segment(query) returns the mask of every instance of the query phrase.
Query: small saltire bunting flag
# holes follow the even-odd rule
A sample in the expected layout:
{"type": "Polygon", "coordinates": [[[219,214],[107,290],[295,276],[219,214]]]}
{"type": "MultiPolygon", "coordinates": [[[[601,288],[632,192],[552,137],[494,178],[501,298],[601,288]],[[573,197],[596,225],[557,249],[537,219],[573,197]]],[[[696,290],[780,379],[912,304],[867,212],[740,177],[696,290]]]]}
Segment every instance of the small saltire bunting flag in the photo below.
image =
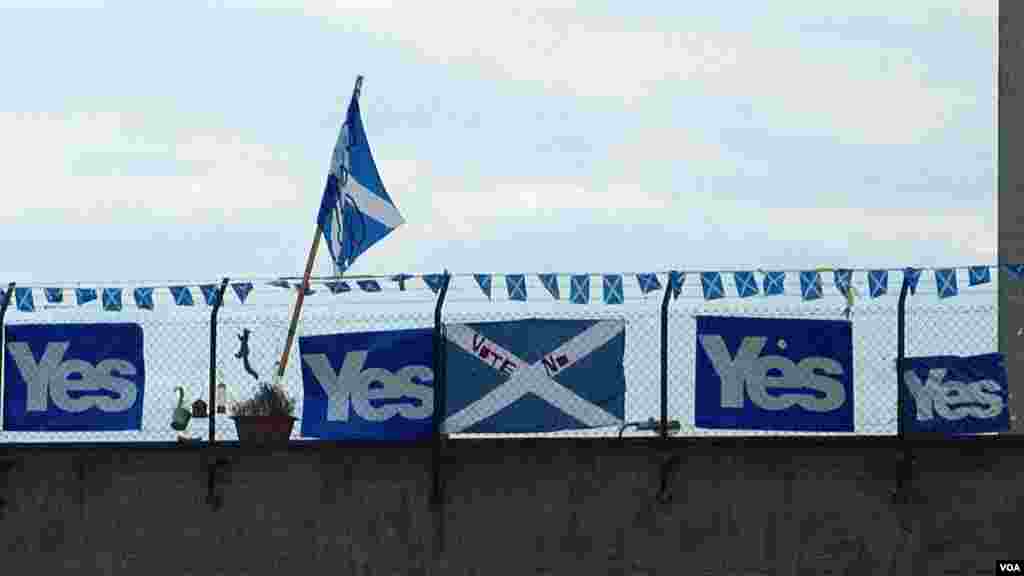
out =
{"type": "Polygon", "coordinates": [[[780,295],[784,294],[785,272],[781,271],[765,272],[763,284],[764,292],[765,296],[780,295]]]}
{"type": "Polygon", "coordinates": [[[34,303],[32,291],[30,288],[24,288],[16,287],[15,289],[16,309],[23,312],[34,312],[34,303]]]}
{"type": "Polygon", "coordinates": [[[869,293],[871,298],[876,298],[887,293],[888,281],[888,270],[870,270],[868,274],[869,293]]]}
{"type": "Polygon", "coordinates": [[[238,298],[240,302],[244,304],[247,297],[254,286],[250,283],[235,283],[231,285],[233,290],[238,298]]]}
{"type": "Polygon", "coordinates": [[[169,288],[176,305],[181,306],[191,306],[194,304],[191,292],[186,286],[173,286],[169,288]]]}
{"type": "Polygon", "coordinates": [[[920,276],[921,270],[909,267],[904,269],[904,282],[906,283],[911,294],[916,294],[916,290],[920,276]]]}
{"type": "Polygon", "coordinates": [[[438,293],[444,283],[445,274],[427,274],[422,277],[425,284],[431,289],[434,294],[438,293]]]}
{"type": "Polygon", "coordinates": [[[492,278],[490,274],[474,274],[474,278],[481,290],[487,297],[489,300],[492,298],[491,289],[492,284],[491,279],[492,278]]]}
{"type": "Polygon", "coordinates": [[[4,301],[6,297],[6,293],[4,290],[0,289],[0,303],[4,302],[4,301]]]}
{"type": "Polygon", "coordinates": [[[139,309],[154,310],[153,295],[153,288],[140,287],[134,289],[133,294],[136,305],[139,309]]]}
{"type": "Polygon", "coordinates": [[[332,294],[336,294],[350,291],[350,288],[347,282],[341,281],[336,281],[332,282],[327,282],[326,285],[329,290],[332,294]]]}
{"type": "Polygon", "coordinates": [[[356,283],[363,291],[368,292],[380,292],[381,288],[379,284],[374,280],[370,279],[371,280],[358,280],[356,283]]]}
{"type": "Polygon", "coordinates": [[[935,270],[935,277],[937,285],[939,298],[946,298],[956,296],[958,292],[956,270],[947,268],[945,269],[939,269],[935,270]]]}
{"type": "Polygon", "coordinates": [[[681,294],[685,280],[685,271],[670,271],[668,281],[671,287],[673,299],[677,299],[681,294]]]}
{"type": "Polygon", "coordinates": [[[1007,269],[1009,276],[1011,280],[1019,280],[1024,279],[1024,264],[1008,264],[1007,269]]]}
{"type": "Polygon", "coordinates": [[[758,294],[758,289],[756,280],[753,273],[748,271],[744,272],[734,272],[734,280],[738,294],[742,298],[753,296],[758,294]]]}
{"type": "Polygon", "coordinates": [[[48,303],[63,303],[63,290],[60,288],[44,288],[44,292],[48,303]]]}
{"type": "Polygon", "coordinates": [[[701,272],[700,276],[704,298],[707,300],[719,299],[724,297],[724,286],[719,272],[701,272]]]}
{"type": "Polygon", "coordinates": [[[969,268],[969,285],[972,286],[990,283],[991,280],[989,267],[985,266],[975,266],[969,268]]]}
{"type": "Polygon", "coordinates": [[[392,277],[391,280],[398,283],[400,291],[405,291],[405,282],[414,276],[407,274],[399,274],[392,277]]]}
{"type": "Polygon", "coordinates": [[[802,300],[809,301],[822,298],[822,283],[819,271],[800,271],[800,277],[802,300]]]}
{"type": "Polygon", "coordinates": [[[288,282],[282,279],[279,279],[268,283],[268,285],[281,288],[285,288],[286,289],[291,287],[288,282]]]}
{"type": "Polygon", "coordinates": [[[588,304],[590,300],[590,279],[589,275],[572,275],[570,278],[570,302],[578,304],[588,304]]]}
{"type": "Polygon", "coordinates": [[[624,300],[623,293],[623,279],[621,275],[603,275],[603,300],[605,304],[622,304],[624,300]]]}
{"type": "Polygon", "coordinates": [[[122,290],[119,288],[102,288],[102,306],[105,311],[120,311],[122,307],[122,290]]]}
{"type": "Polygon", "coordinates": [[[660,283],[655,273],[644,273],[640,274],[637,274],[637,280],[642,293],[647,294],[653,291],[659,290],[661,288],[660,283]]]}
{"type": "Polygon", "coordinates": [[[527,292],[524,274],[514,274],[505,276],[508,297],[510,300],[523,301],[527,301],[527,292]]]}
{"type": "Polygon", "coordinates": [[[838,292],[845,297],[849,298],[851,284],[853,271],[850,269],[835,269],[833,272],[833,279],[834,285],[838,292]]]}
{"type": "MultiPolygon", "coordinates": [[[[304,296],[309,296],[316,293],[316,291],[310,288],[306,288],[304,296]]],[[[302,288],[302,283],[295,283],[291,286],[297,291],[302,288]]]]}
{"type": "Polygon", "coordinates": [[[560,299],[560,293],[558,283],[558,278],[556,274],[552,274],[537,274],[542,284],[555,301],[560,299]]]}
{"type": "Polygon", "coordinates": [[[89,288],[76,288],[75,291],[77,305],[82,305],[89,302],[97,300],[97,293],[95,289],[89,288]]]}
{"type": "Polygon", "coordinates": [[[217,285],[211,284],[205,284],[199,286],[202,294],[207,305],[211,306],[215,305],[217,296],[217,285]]]}

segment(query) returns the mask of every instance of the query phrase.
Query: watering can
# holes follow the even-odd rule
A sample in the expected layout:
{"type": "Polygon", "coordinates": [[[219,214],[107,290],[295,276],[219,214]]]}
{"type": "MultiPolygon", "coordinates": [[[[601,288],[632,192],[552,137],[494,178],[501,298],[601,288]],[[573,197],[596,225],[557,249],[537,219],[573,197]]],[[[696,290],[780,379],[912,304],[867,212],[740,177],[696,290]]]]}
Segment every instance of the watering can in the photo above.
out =
{"type": "Polygon", "coordinates": [[[179,431],[185,430],[191,418],[191,412],[183,406],[184,392],[182,387],[176,387],[175,389],[178,394],[178,403],[173,412],[171,425],[172,429],[179,431]]]}

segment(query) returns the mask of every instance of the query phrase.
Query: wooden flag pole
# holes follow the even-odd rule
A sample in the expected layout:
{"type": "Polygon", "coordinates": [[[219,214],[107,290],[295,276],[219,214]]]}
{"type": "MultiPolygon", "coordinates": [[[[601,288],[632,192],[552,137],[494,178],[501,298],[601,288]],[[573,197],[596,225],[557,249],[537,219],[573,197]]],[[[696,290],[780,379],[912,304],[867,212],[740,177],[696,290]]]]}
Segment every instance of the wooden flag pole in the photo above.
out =
{"type": "MultiPolygon", "coordinates": [[[[306,292],[309,288],[309,281],[322,234],[322,228],[318,220],[313,241],[308,255],[301,288],[298,293],[289,328],[284,349],[274,378],[274,385],[279,385],[283,377],[295,335],[298,321],[306,292]]],[[[352,99],[358,99],[360,94],[363,76],[359,75],[356,80],[352,99]]]]}

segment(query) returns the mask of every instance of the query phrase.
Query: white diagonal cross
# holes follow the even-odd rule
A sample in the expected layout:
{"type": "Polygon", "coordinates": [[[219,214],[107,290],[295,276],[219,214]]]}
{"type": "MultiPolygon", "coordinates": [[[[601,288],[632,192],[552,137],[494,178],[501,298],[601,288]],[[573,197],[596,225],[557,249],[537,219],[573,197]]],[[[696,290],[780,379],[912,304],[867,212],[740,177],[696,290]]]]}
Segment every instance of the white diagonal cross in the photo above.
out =
{"type": "Polygon", "coordinates": [[[750,295],[757,294],[757,287],[755,279],[752,273],[748,274],[738,274],[737,277],[738,288],[742,296],[743,295],[750,295]]]}
{"type": "Polygon", "coordinates": [[[955,272],[947,273],[942,273],[938,274],[939,293],[945,295],[947,292],[951,294],[953,293],[952,283],[955,278],[955,272]]]}
{"type": "Polygon", "coordinates": [[[506,280],[508,284],[509,292],[509,299],[515,299],[518,293],[525,301],[527,297],[525,289],[525,276],[507,276],[506,280]]]}
{"type": "Polygon", "coordinates": [[[711,274],[702,275],[701,279],[708,298],[721,295],[721,291],[714,281],[715,279],[719,277],[718,273],[709,273],[711,274]]]}
{"type": "MultiPolygon", "coordinates": [[[[551,378],[547,373],[542,360],[530,365],[496,343],[486,339],[467,325],[458,324],[447,327],[447,339],[472,355],[477,356],[475,350],[484,345],[505,359],[516,363],[508,380],[478,400],[445,419],[445,432],[457,433],[497,413],[529,393],[535,394],[551,405],[588,426],[594,427],[619,423],[620,419],[581,397],[551,378]]],[[[559,366],[559,371],[564,370],[603,345],[624,330],[624,324],[620,321],[607,320],[598,322],[548,354],[549,358],[565,355],[569,363],[559,366]]],[[[491,366],[500,372],[502,367],[491,366]]]]}
{"type": "Polygon", "coordinates": [[[619,276],[610,276],[604,278],[605,299],[607,303],[620,303],[624,301],[623,293],[622,278],[619,276]]]}
{"type": "Polygon", "coordinates": [[[573,288],[572,301],[575,303],[585,303],[589,301],[589,276],[573,276],[571,279],[573,288]]]}

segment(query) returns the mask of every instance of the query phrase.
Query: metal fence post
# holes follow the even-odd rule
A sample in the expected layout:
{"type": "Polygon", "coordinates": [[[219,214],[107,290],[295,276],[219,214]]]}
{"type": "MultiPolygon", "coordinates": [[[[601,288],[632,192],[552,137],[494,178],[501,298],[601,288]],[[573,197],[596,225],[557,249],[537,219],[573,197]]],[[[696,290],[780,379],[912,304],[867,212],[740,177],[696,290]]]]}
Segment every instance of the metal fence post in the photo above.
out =
{"type": "Polygon", "coordinates": [[[443,493],[440,475],[441,455],[442,442],[444,437],[443,424],[445,418],[446,404],[445,343],[445,338],[442,321],[442,311],[449,285],[451,276],[446,269],[435,306],[433,367],[434,375],[434,403],[433,426],[434,430],[433,459],[433,501],[436,507],[440,507],[443,499],[443,493]]]}
{"type": "Polygon", "coordinates": [[[218,312],[223,302],[224,294],[229,281],[229,278],[224,278],[218,291],[215,300],[212,305],[210,327],[210,356],[209,379],[209,397],[208,401],[209,423],[209,445],[213,446],[215,442],[216,390],[217,326],[217,320],[218,312]]]}
{"type": "MultiPolygon", "coordinates": [[[[894,501],[899,504],[907,502],[909,498],[908,490],[912,479],[913,469],[913,457],[911,447],[905,443],[906,437],[905,406],[905,387],[904,374],[906,350],[905,346],[906,301],[909,290],[909,283],[905,273],[899,297],[897,312],[897,356],[896,363],[898,392],[897,397],[897,435],[900,447],[897,452],[897,464],[899,468],[897,475],[894,501]]],[[[909,523],[906,518],[901,518],[900,523],[902,529],[906,532],[910,532],[909,523]]]]}
{"type": "Polygon", "coordinates": [[[662,439],[667,439],[669,434],[668,411],[668,339],[669,329],[668,325],[669,315],[669,306],[672,289],[672,281],[671,274],[667,282],[661,308],[661,358],[660,375],[661,379],[660,394],[660,435],[662,439]]]}

